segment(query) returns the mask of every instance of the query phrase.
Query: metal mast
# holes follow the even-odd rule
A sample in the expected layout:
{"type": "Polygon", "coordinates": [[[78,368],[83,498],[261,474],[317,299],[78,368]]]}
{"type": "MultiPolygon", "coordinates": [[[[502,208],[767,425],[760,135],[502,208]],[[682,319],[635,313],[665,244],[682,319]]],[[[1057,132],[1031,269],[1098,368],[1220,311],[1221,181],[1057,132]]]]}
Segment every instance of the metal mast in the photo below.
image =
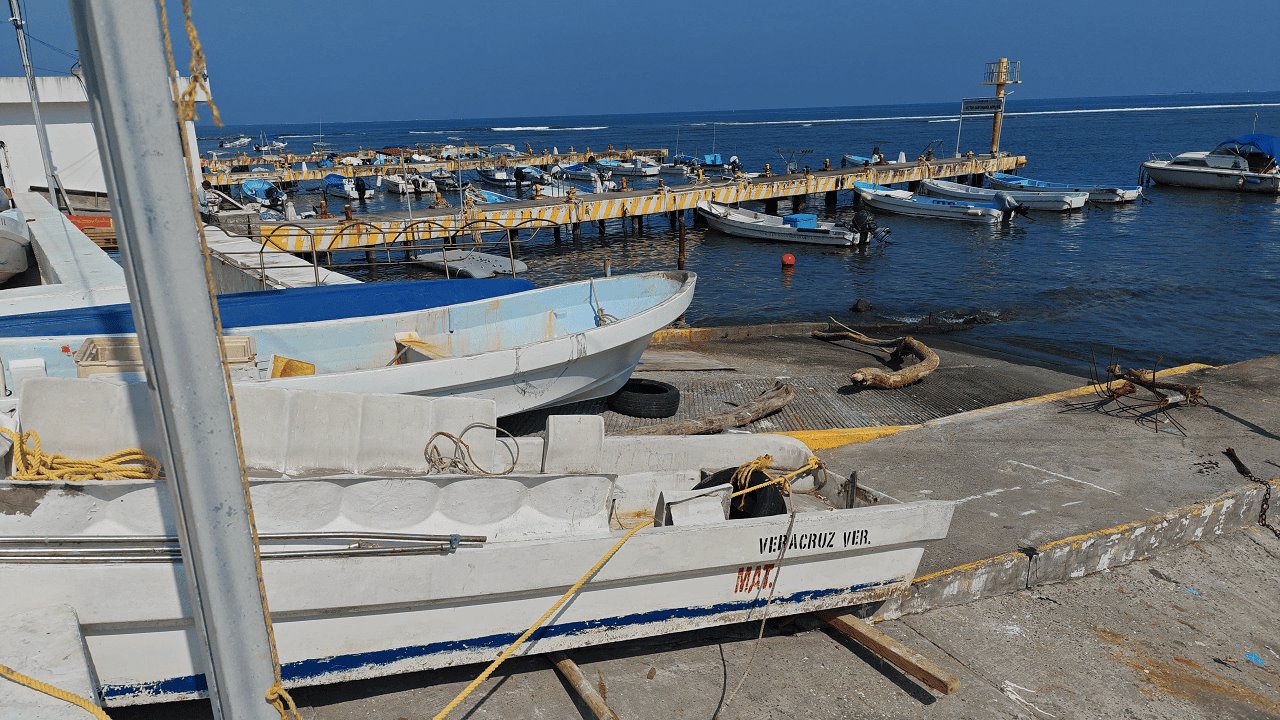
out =
{"type": "Polygon", "coordinates": [[[58,201],[56,196],[60,195],[67,211],[71,213],[71,205],[53,162],[46,129],[42,121],[38,89],[28,51],[24,21],[21,15],[18,0],[9,0],[11,15],[11,21],[14,26],[17,37],[18,46],[28,86],[37,137],[41,153],[49,195],[56,207],[58,201]]]}
{"type": "Polygon", "coordinates": [[[179,126],[155,0],[69,0],[101,157],[118,232],[121,254],[154,409],[165,440],[163,462],[178,529],[195,628],[199,634],[214,715],[221,720],[274,720],[279,715],[263,697],[275,678],[237,444],[233,429],[230,401],[215,330],[212,293],[206,277],[192,204],[193,181],[183,155],[179,126]]]}
{"type": "Polygon", "coordinates": [[[1004,110],[1004,101],[1006,94],[1006,84],[1020,84],[1020,61],[1010,61],[1006,58],[1000,58],[997,62],[987,63],[985,77],[983,85],[994,85],[999,106],[994,112],[993,121],[991,152],[993,156],[998,154],[1004,110]]]}

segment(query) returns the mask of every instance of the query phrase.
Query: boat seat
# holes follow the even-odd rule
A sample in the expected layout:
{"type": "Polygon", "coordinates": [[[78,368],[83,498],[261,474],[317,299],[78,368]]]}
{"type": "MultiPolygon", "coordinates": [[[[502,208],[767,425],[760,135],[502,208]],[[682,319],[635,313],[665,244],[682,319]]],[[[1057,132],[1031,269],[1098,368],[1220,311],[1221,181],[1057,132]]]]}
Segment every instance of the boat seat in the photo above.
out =
{"type": "MultiPolygon", "coordinates": [[[[477,458],[491,458],[497,454],[496,431],[473,424],[495,425],[497,408],[491,400],[467,398],[426,398],[417,396],[346,393],[277,388],[241,384],[236,387],[237,407],[247,467],[253,472],[289,475],[425,473],[430,469],[423,452],[428,438],[438,430],[463,436],[477,458]]],[[[25,381],[18,403],[18,417],[22,430],[37,430],[45,450],[73,457],[98,457],[126,447],[137,447],[158,458],[163,448],[145,385],[104,379],[35,378],[25,381]]]]}

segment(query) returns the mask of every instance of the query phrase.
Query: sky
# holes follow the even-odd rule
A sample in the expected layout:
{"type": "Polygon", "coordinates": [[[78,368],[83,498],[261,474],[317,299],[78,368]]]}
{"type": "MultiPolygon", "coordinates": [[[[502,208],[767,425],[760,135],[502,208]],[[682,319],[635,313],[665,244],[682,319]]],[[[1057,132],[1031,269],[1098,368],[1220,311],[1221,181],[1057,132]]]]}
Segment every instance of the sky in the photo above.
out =
{"type": "MultiPolygon", "coordinates": [[[[1280,17],[1280,3],[1270,0],[1075,0],[1069,3],[1000,0],[864,2],[825,0],[540,0],[470,0],[453,4],[427,0],[193,0],[195,20],[205,52],[215,99],[227,123],[250,123],[524,117],[945,102],[990,92],[979,85],[985,63],[1003,56],[1022,61],[1023,83],[1010,99],[1279,90],[1280,70],[1251,24],[1272,28],[1280,17]],[[1213,40],[1202,32],[1211,27],[1246,38],[1241,42],[1213,40]],[[1197,52],[1196,37],[1210,44],[1197,52]]],[[[25,0],[29,35],[74,54],[74,38],[66,5],[58,0],[25,0]]],[[[33,61],[41,74],[65,73],[75,60],[39,42],[32,42],[33,61]]],[[[16,39],[0,33],[0,75],[21,75],[16,39]]],[[[171,17],[181,12],[180,0],[168,0],[171,17]]],[[[184,38],[174,16],[176,41],[184,38]]]]}

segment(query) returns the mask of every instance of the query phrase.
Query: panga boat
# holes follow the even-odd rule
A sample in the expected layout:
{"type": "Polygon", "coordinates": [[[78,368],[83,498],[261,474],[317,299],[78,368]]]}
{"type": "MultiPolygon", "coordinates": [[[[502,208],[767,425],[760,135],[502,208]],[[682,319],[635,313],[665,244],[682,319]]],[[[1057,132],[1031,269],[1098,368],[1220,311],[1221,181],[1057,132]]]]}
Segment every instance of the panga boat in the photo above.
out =
{"type": "Polygon", "coordinates": [[[1013,198],[1020,205],[1029,209],[1053,211],[1065,211],[1082,208],[1089,198],[1086,192],[1029,192],[985,189],[944,180],[926,179],[921,182],[922,191],[929,196],[958,200],[988,203],[993,202],[997,194],[1003,193],[1013,198]]]}
{"type": "MultiPolygon", "coordinates": [[[[263,573],[286,687],[311,686],[490,661],[521,634],[633,527],[641,526],[563,608],[515,651],[521,656],[883,601],[909,588],[927,544],[946,537],[955,505],[944,501],[897,502],[809,468],[807,447],[795,439],[771,435],[606,437],[600,416],[551,417],[545,438],[496,439],[494,405],[489,401],[300,391],[254,386],[236,392],[253,508],[261,538],[263,573]],[[787,499],[772,485],[731,501],[730,472],[704,480],[704,472],[735,468],[768,453],[776,475],[797,470],[787,499]],[[465,435],[470,457],[508,475],[434,474],[423,443],[450,457],[457,448],[435,432],[465,435]]],[[[193,625],[167,480],[55,482],[0,480],[0,499],[13,499],[0,514],[0,584],[7,614],[54,613],[82,638],[101,697],[109,707],[197,698],[207,694],[202,645],[193,625]]],[[[4,424],[40,433],[45,452],[95,458],[127,446],[162,455],[146,388],[83,379],[30,379],[17,413],[4,424]]]]}
{"type": "Polygon", "coordinates": [[[1152,159],[1142,164],[1143,172],[1158,184],[1196,188],[1280,194],[1280,170],[1277,166],[1277,156],[1280,152],[1280,137],[1262,134],[1249,134],[1220,143],[1213,151],[1186,152],[1168,159],[1152,159]]]}
{"type": "Polygon", "coordinates": [[[1127,187],[1092,185],[1094,186],[1081,186],[1037,180],[999,172],[989,172],[986,176],[988,184],[995,189],[1043,193],[1080,192],[1087,192],[1090,201],[1102,203],[1117,203],[1137,200],[1141,195],[1141,188],[1137,186],[1127,187]]]}
{"type": "Polygon", "coordinates": [[[270,181],[263,179],[252,178],[241,182],[241,193],[251,201],[270,207],[281,207],[287,198],[286,194],[270,181]]]}
{"type": "Polygon", "coordinates": [[[865,203],[873,209],[900,214],[921,217],[991,223],[1001,221],[1006,213],[990,202],[960,201],[920,196],[905,190],[899,190],[859,181],[855,183],[855,191],[865,203]]]}
{"type": "Polygon", "coordinates": [[[553,175],[559,174],[566,178],[576,180],[592,181],[597,179],[602,180],[606,180],[611,176],[611,172],[606,168],[597,168],[581,163],[566,165],[557,165],[552,170],[553,175]]]}
{"type": "Polygon", "coordinates": [[[436,192],[437,187],[434,181],[419,174],[411,174],[407,176],[396,174],[382,175],[382,186],[386,192],[401,195],[431,193],[436,192]]]}
{"type": "MultiPolygon", "coordinates": [[[[691,273],[671,271],[616,276],[536,289],[524,280],[510,279],[381,283],[249,293],[249,299],[222,317],[227,336],[237,336],[233,376],[242,383],[349,392],[481,397],[496,401],[500,415],[608,396],[621,387],[631,375],[653,333],[677,319],[692,301],[696,277],[691,273]],[[247,306],[265,308],[254,317],[247,306]],[[465,283],[451,291],[448,282],[465,283]],[[275,293],[292,293],[275,300],[275,293]],[[273,301],[281,304],[269,314],[273,301]]],[[[98,373],[137,371],[138,354],[128,305],[10,317],[0,323],[0,355],[11,374],[14,360],[42,361],[46,375],[72,377],[98,373]]]]}
{"type": "Polygon", "coordinates": [[[661,167],[659,163],[647,157],[636,157],[630,160],[600,159],[596,164],[600,167],[606,169],[619,176],[655,176],[660,173],[661,167]]]}
{"type": "MultiPolygon", "coordinates": [[[[32,239],[24,214],[16,208],[11,207],[0,212],[0,283],[6,282],[15,276],[27,270],[29,266],[29,249],[32,239]]],[[[5,197],[0,200],[0,207],[9,207],[9,199],[5,197]]]]}
{"type": "Polygon", "coordinates": [[[478,278],[490,278],[499,275],[513,275],[528,271],[528,264],[516,259],[472,250],[446,249],[445,250],[420,253],[413,257],[415,261],[433,270],[444,273],[449,277],[478,278]]]}
{"type": "Polygon", "coordinates": [[[375,191],[375,186],[366,182],[357,182],[354,178],[345,177],[336,173],[329,173],[323,180],[322,185],[325,192],[332,196],[349,199],[373,199],[375,191]],[[363,191],[360,189],[363,184],[363,191]]]}
{"type": "Polygon", "coordinates": [[[705,219],[710,227],[724,234],[738,237],[785,242],[846,246],[854,245],[857,239],[853,232],[829,222],[817,221],[816,216],[808,214],[798,214],[781,217],[704,201],[697,203],[698,214],[705,219]]]}

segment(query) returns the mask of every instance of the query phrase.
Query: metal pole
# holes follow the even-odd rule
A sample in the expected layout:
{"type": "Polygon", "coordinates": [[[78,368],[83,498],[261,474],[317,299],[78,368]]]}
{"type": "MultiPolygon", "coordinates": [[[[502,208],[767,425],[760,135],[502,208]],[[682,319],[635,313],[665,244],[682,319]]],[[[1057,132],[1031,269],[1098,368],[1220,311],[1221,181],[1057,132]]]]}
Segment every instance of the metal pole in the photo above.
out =
{"type": "Polygon", "coordinates": [[[279,716],[263,696],[275,679],[248,513],[221,354],[215,332],[213,304],[191,206],[192,180],[184,155],[155,0],[69,0],[98,143],[119,237],[119,244],[154,409],[165,440],[163,460],[175,514],[195,627],[204,646],[192,650],[207,661],[205,672],[216,718],[220,720],[272,720],[279,716]]]}
{"type": "Polygon", "coordinates": [[[993,117],[993,127],[991,149],[991,153],[993,157],[998,155],[1003,116],[1003,100],[1006,94],[1005,90],[1008,73],[1008,59],[1003,57],[998,60],[995,79],[996,97],[999,101],[999,106],[996,110],[993,117]]]}
{"type": "Polygon", "coordinates": [[[55,206],[59,203],[56,196],[60,193],[67,212],[73,211],[71,205],[53,162],[46,129],[42,121],[38,88],[29,56],[26,40],[25,23],[22,19],[18,0],[9,0],[11,15],[11,21],[15,29],[19,50],[27,81],[38,142],[41,154],[49,196],[55,206]]]}
{"type": "Polygon", "coordinates": [[[964,103],[962,99],[960,114],[958,124],[955,157],[961,157],[960,147],[961,139],[961,132],[963,123],[964,111],[964,103]]]}

